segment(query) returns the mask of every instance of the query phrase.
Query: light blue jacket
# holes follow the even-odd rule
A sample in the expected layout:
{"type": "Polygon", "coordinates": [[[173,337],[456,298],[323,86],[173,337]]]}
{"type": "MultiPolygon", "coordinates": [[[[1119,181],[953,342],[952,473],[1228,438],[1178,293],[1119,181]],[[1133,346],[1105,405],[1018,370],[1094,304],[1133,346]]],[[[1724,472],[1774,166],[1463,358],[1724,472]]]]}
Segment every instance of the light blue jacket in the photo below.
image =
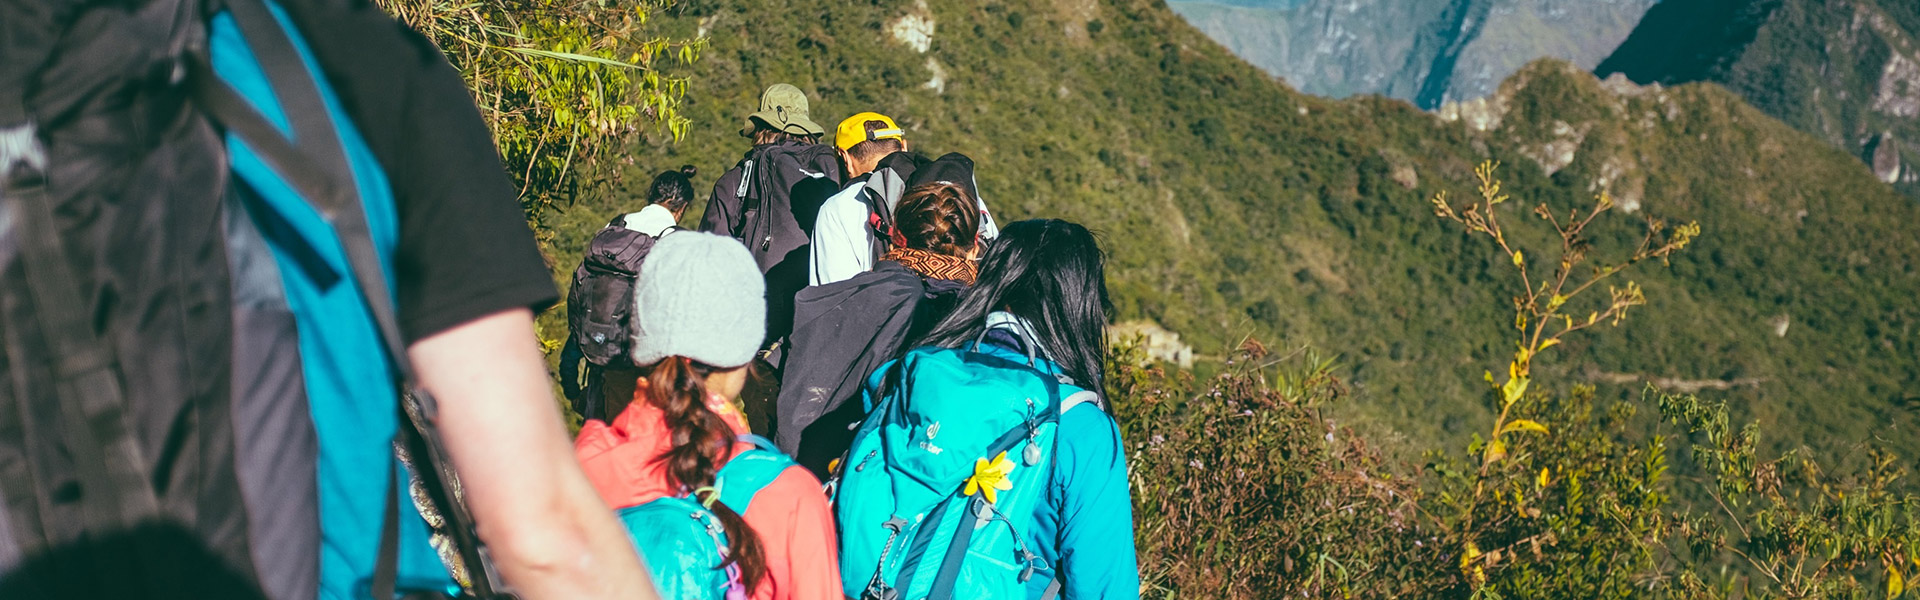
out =
{"type": "MultiPolygon", "coordinates": [[[[1140,583],[1134,539],[1128,471],[1117,421],[1097,404],[1085,403],[1068,408],[1060,418],[1056,461],[1046,501],[1040,505],[1027,541],[1049,565],[1055,565],[1057,578],[1062,582],[1061,599],[1138,599],[1140,583]]],[[[1021,362],[1028,358],[1024,351],[1006,344],[1034,344],[1029,336],[991,335],[980,351],[1021,362]]],[[[1040,599],[1048,583],[1037,577],[1029,583],[1028,598],[1040,599]]],[[[1054,371],[1057,367],[1042,359],[1042,370],[1054,371]]],[[[995,330],[1019,334],[1016,327],[995,330]]]]}

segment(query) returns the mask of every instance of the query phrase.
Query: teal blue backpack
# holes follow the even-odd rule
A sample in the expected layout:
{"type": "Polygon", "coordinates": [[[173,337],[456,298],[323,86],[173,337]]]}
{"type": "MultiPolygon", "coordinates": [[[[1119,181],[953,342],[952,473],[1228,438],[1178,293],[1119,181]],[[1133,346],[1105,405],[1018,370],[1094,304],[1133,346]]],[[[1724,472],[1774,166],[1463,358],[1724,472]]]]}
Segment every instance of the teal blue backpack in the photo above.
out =
{"type": "MultiPolygon", "coordinates": [[[[720,569],[728,542],[717,516],[692,497],[665,497],[618,511],[618,515],[641,554],[662,597],[677,600],[744,600],[751,593],[740,585],[737,566],[720,569]]],[[[754,448],[735,455],[716,475],[715,485],[721,502],[743,515],[759,492],[796,463],[776,450],[771,442],[760,436],[743,435],[738,439],[754,444],[754,448]]]]}
{"type": "Polygon", "coordinates": [[[856,436],[837,477],[835,507],[840,530],[842,591],[849,597],[865,600],[976,599],[1028,598],[1030,588],[1045,597],[1057,592],[1053,569],[1024,540],[1038,507],[1045,499],[1054,462],[1055,436],[1059,416],[1066,408],[1098,397],[1069,383],[1052,364],[1036,356],[976,343],[969,349],[919,348],[883,368],[870,379],[867,393],[875,405],[856,436]]]}

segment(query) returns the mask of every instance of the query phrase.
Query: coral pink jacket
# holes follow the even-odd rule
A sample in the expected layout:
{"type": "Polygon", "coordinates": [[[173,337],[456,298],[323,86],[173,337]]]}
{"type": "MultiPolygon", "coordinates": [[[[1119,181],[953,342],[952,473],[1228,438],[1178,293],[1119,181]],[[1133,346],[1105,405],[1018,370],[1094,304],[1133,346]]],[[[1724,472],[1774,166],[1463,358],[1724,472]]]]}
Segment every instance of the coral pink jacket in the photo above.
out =
{"type": "MultiPolygon", "coordinates": [[[[803,468],[790,467],[757,495],[743,518],[762,540],[769,575],[750,595],[755,600],[838,600],[842,598],[833,515],[818,480],[803,468]]],[[[576,440],[576,455],[593,485],[610,507],[617,509],[638,505],[668,495],[682,495],[686,492],[670,482],[663,462],[656,460],[671,448],[672,435],[661,411],[646,400],[647,382],[642,378],[633,402],[610,424],[591,419],[582,428],[576,440]]],[[[708,404],[737,434],[748,431],[738,410],[718,395],[709,395],[708,404]]],[[[735,453],[751,448],[748,443],[736,443],[735,453]]]]}

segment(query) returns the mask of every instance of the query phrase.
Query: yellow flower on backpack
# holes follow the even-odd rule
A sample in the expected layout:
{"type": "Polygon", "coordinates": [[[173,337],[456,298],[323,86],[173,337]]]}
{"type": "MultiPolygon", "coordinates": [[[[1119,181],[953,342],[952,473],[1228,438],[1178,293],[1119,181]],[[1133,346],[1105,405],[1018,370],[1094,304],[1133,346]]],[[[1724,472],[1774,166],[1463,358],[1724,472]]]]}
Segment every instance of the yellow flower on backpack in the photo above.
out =
{"type": "Polygon", "coordinates": [[[983,458],[977,459],[973,475],[967,479],[964,495],[971,496],[977,493],[983,494],[988,503],[996,503],[998,490],[1009,490],[1013,487],[1009,477],[1015,465],[1007,459],[1005,450],[991,460],[983,458]]]}

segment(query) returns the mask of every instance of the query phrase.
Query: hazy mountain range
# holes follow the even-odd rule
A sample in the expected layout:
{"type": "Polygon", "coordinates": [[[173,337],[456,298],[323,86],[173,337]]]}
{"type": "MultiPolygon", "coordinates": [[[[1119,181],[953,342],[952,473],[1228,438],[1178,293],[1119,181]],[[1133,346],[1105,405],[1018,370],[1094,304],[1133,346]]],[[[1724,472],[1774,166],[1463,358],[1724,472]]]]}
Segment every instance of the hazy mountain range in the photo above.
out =
{"type": "Polygon", "coordinates": [[[1501,81],[1527,63],[1541,57],[1559,58],[1590,69],[1611,53],[1656,0],[1304,0],[1217,2],[1202,0],[1172,0],[1169,7],[1242,58],[1283,79],[1300,91],[1330,97],[1377,93],[1413,102],[1423,108],[1436,108],[1445,101],[1478,98],[1493,92],[1501,81]]]}
{"type": "Polygon", "coordinates": [[[1502,79],[1533,59],[1558,58],[1606,76],[1618,72],[1636,82],[1668,85],[1701,81],[1722,84],[1762,110],[1862,159],[1881,180],[1920,198],[1920,80],[1920,0],[1408,0],[1234,0],[1172,0],[1169,6],[1231,51],[1307,93],[1332,97],[1375,93],[1406,100],[1431,111],[1451,101],[1468,101],[1491,94],[1502,79]]]}

